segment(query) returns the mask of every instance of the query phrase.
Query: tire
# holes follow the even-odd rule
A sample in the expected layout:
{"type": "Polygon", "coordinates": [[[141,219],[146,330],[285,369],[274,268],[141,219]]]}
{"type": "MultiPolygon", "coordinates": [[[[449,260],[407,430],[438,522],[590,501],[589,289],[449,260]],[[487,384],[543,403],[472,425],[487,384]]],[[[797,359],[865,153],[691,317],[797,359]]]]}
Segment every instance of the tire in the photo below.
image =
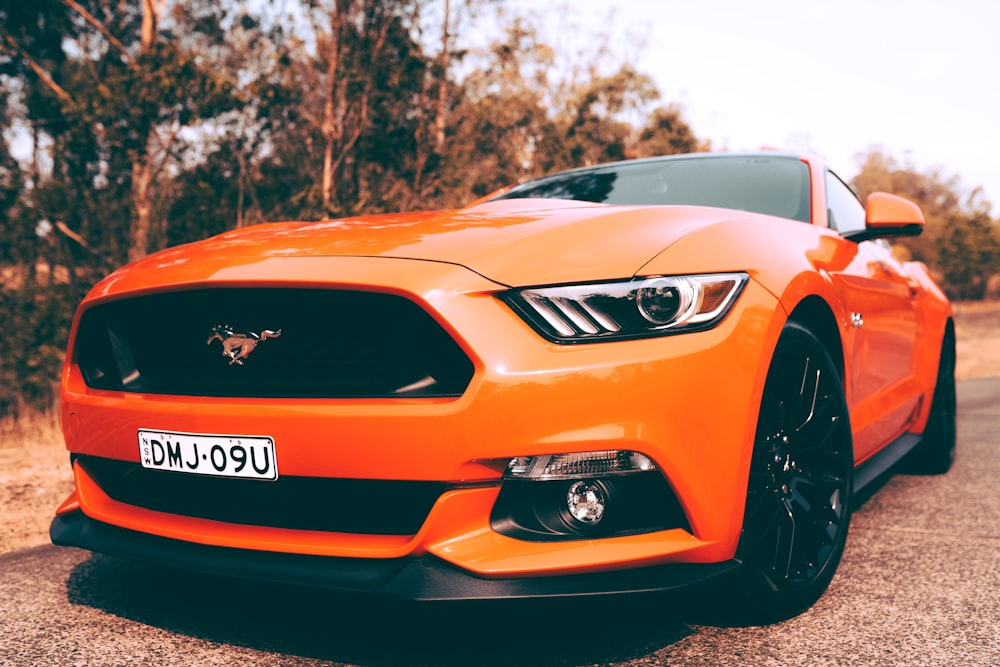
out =
{"type": "Polygon", "coordinates": [[[812,605],[825,592],[841,559],[849,527],[853,484],[853,446],[848,412],[839,374],[827,350],[811,332],[796,323],[787,323],[779,339],[765,382],[750,468],[743,527],[738,554],[743,563],[735,585],[743,619],[752,623],[773,622],[794,616],[812,605]]]}
{"type": "Polygon", "coordinates": [[[954,463],[956,455],[957,423],[956,414],[957,406],[955,380],[955,345],[953,333],[949,330],[944,337],[929,418],[920,443],[905,460],[904,471],[917,474],[942,474],[948,472],[954,463]]]}

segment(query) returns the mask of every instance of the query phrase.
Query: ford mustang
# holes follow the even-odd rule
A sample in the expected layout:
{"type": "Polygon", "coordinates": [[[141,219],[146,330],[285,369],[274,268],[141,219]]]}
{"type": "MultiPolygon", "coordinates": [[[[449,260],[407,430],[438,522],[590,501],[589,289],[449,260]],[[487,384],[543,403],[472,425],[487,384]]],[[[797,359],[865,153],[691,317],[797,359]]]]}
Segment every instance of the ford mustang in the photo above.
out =
{"type": "Polygon", "coordinates": [[[61,416],[75,480],[74,493],[58,508],[50,531],[54,543],[190,570],[422,600],[569,596],[673,590],[715,581],[756,619],[794,616],[817,600],[830,582],[845,546],[853,501],[901,462],[913,471],[945,472],[955,457],[955,337],[951,306],[922,263],[898,261],[885,238],[921,233],[925,222],[917,205],[879,192],[864,203],[817,157],[765,152],[671,156],[587,167],[525,182],[458,210],[376,215],[314,223],[271,223],[162,251],[116,271],[93,288],[76,313],[62,379],[61,416]]]}

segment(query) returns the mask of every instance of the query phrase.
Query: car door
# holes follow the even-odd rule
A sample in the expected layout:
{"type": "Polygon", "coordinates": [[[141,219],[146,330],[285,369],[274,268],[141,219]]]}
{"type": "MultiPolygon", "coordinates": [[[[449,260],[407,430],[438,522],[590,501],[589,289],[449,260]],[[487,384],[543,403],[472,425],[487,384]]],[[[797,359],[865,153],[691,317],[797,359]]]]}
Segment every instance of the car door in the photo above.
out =
{"type": "MultiPolygon", "coordinates": [[[[921,287],[909,278],[886,241],[877,239],[857,243],[857,252],[847,266],[832,273],[833,284],[847,310],[849,332],[845,337],[845,382],[854,435],[855,458],[860,462],[903,431],[919,406],[921,389],[914,376],[915,342],[920,334],[915,308],[915,299],[921,287]]],[[[841,233],[865,229],[865,209],[851,190],[833,172],[826,172],[826,196],[830,226],[841,233]]]]}

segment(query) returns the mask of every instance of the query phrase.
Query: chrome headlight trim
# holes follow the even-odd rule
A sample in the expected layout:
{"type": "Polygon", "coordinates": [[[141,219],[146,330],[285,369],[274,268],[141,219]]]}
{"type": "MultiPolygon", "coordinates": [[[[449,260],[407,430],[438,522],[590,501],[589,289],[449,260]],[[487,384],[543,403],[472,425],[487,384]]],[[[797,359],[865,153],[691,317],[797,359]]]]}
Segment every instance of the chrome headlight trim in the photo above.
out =
{"type": "Polygon", "coordinates": [[[742,272],[673,276],[649,276],[609,282],[543,286],[513,289],[499,294],[500,298],[510,306],[543,337],[555,343],[570,344],[670,335],[710,329],[723,320],[739,296],[749,279],[749,274],[742,272]]]}

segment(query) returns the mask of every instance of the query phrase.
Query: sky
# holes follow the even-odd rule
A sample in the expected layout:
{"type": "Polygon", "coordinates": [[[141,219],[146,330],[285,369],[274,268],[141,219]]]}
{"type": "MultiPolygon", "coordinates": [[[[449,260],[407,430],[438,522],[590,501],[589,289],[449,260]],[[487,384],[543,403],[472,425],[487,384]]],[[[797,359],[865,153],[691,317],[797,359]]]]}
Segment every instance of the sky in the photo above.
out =
{"type": "Polygon", "coordinates": [[[922,172],[939,168],[944,176],[959,176],[959,188],[966,193],[980,186],[996,214],[1000,206],[1000,22],[1000,3],[982,0],[708,0],[572,0],[564,4],[530,5],[545,14],[545,33],[558,44],[561,34],[589,35],[611,32],[613,45],[655,81],[666,103],[676,104],[699,139],[710,139],[714,149],[755,150],[764,147],[819,153],[844,177],[850,180],[859,170],[858,155],[878,146],[901,163],[922,172]]]}

